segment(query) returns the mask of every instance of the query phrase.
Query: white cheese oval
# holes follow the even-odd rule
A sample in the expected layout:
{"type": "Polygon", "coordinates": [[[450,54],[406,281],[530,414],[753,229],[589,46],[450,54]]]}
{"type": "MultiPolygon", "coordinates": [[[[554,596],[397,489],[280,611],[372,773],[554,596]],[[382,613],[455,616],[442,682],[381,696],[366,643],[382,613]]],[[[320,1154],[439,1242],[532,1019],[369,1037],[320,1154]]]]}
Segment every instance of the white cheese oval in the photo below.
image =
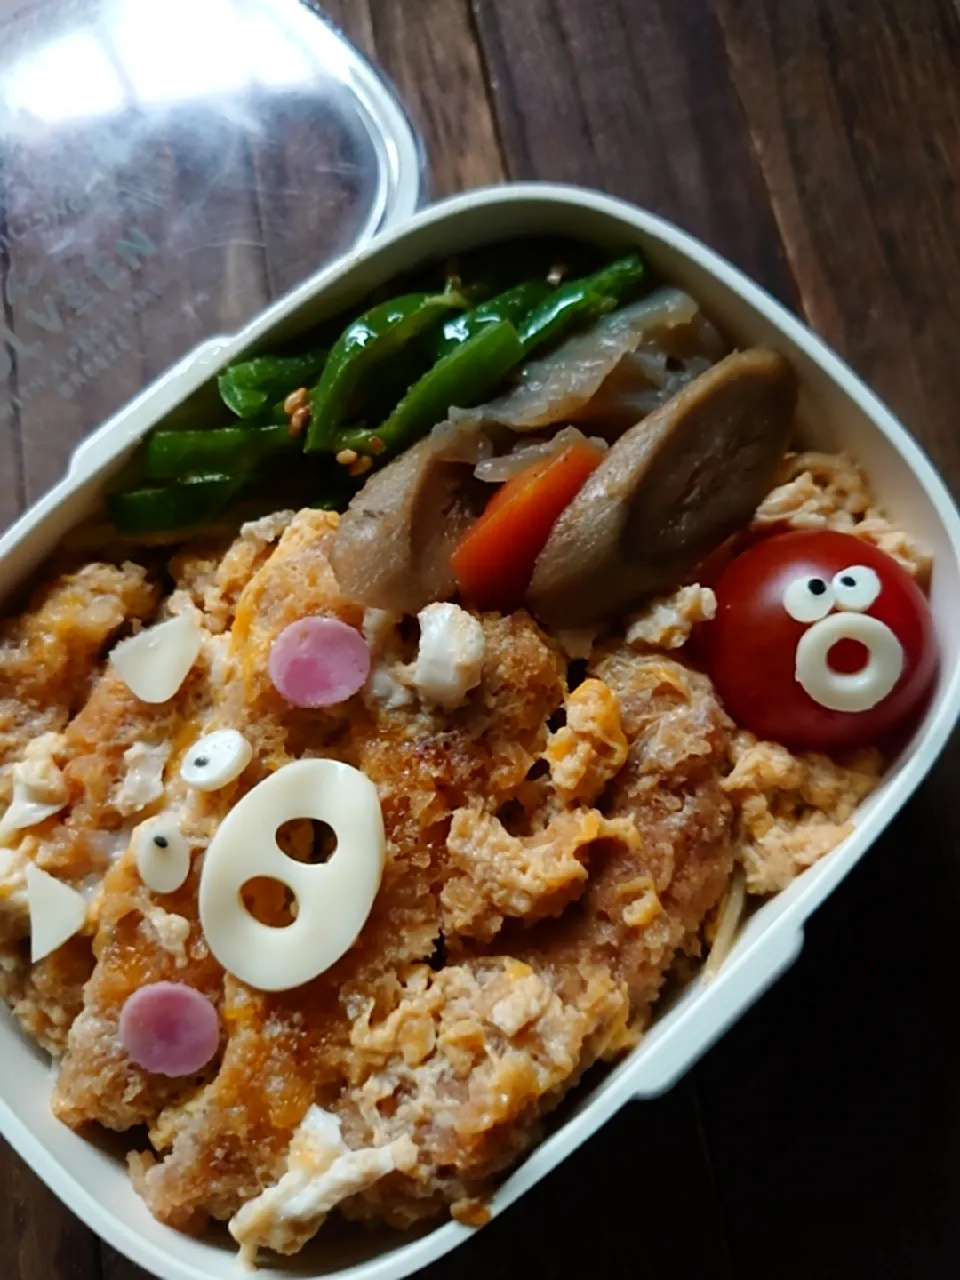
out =
{"type": "Polygon", "coordinates": [[[251,790],[226,816],[205,854],[199,894],[200,919],[209,948],[224,968],[257,989],[273,991],[301,986],[332,966],[354,943],[369,914],[380,884],[385,855],[385,836],[378,794],[371,780],[351,766],[328,759],[306,759],[287,764],[251,790]],[[337,835],[337,848],[326,863],[310,866],[287,857],[276,844],[276,831],[282,824],[298,817],[327,822],[337,835]],[[246,910],[241,897],[242,886],[255,877],[274,878],[288,887],[297,898],[297,916],[287,927],[277,928],[260,923],[246,910]]]}
{"type": "Polygon", "coordinates": [[[895,633],[880,620],[868,615],[844,612],[831,614],[805,632],[798,643],[795,661],[795,675],[798,682],[815,702],[831,710],[855,713],[868,710],[890,695],[900,678],[904,663],[903,649],[895,633]],[[867,649],[867,660],[861,669],[853,673],[840,673],[829,666],[829,649],[842,640],[854,640],[867,649]]]}
{"type": "Polygon", "coordinates": [[[832,580],[832,587],[838,609],[857,612],[864,612],[873,605],[882,591],[882,584],[876,571],[870,566],[855,564],[848,567],[835,574],[832,580]]]}
{"type": "Polygon", "coordinates": [[[186,753],[180,769],[181,778],[189,785],[199,790],[207,792],[218,790],[236,779],[251,761],[253,754],[252,746],[242,734],[233,729],[225,729],[204,735],[196,741],[186,753]]]}
{"type": "Polygon", "coordinates": [[[30,919],[31,941],[31,962],[35,963],[51,953],[82,929],[86,916],[86,902],[83,896],[72,888],[31,863],[26,868],[27,901],[30,919]]]}
{"type": "Polygon", "coordinates": [[[110,662],[117,673],[133,694],[142,701],[153,704],[165,703],[178,692],[197,659],[201,645],[200,629],[191,613],[183,613],[139,632],[117,644],[110,655],[110,662]]]}
{"type": "Polygon", "coordinates": [[[812,623],[824,618],[830,613],[835,603],[835,599],[832,585],[819,576],[806,575],[790,582],[784,592],[782,598],[783,607],[790,617],[801,623],[812,623]]]}
{"type": "Polygon", "coordinates": [[[170,893],[181,887],[189,874],[190,866],[190,851],[177,823],[164,814],[140,825],[135,836],[135,860],[141,878],[146,886],[157,893],[170,893]]]}

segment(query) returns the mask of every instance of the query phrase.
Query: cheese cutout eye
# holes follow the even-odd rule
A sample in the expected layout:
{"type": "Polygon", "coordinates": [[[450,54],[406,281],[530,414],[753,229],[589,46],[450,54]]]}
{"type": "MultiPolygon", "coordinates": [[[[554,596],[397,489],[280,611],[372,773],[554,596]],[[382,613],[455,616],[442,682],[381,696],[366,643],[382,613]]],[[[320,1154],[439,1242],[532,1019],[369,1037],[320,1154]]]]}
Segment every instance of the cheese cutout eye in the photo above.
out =
{"type": "Polygon", "coordinates": [[[875,570],[866,565],[851,565],[835,575],[832,580],[832,586],[838,610],[864,612],[873,605],[881,592],[882,584],[875,570]]]}
{"type": "Polygon", "coordinates": [[[26,867],[26,886],[31,935],[31,963],[36,963],[57,949],[83,928],[86,916],[86,901],[76,890],[31,863],[26,867]]]}
{"type": "Polygon", "coordinates": [[[328,759],[306,759],[287,764],[255,787],[227,814],[205,854],[199,893],[200,919],[209,948],[224,968],[256,989],[275,991],[299,987],[327,970],[353,945],[371,910],[380,883],[385,857],[385,836],[378,794],[371,780],[351,766],[328,759]],[[337,848],[326,863],[314,865],[294,861],[283,853],[276,842],[277,828],[295,818],[309,818],[329,824],[337,838],[337,848]],[[260,923],[247,909],[240,897],[245,883],[259,876],[279,881],[295,895],[297,908],[294,920],[281,928],[260,923]]]}
{"type": "Polygon", "coordinates": [[[165,703],[178,692],[199,655],[201,643],[200,631],[192,615],[185,613],[143,630],[116,645],[109,657],[111,665],[133,694],[142,701],[153,704],[165,703]]]}
{"type": "Polygon", "coordinates": [[[242,734],[232,728],[207,734],[198,739],[185,755],[180,772],[182,779],[196,789],[207,792],[218,790],[236,779],[250,763],[253,753],[252,746],[242,734]]]}
{"type": "Polygon", "coordinates": [[[187,878],[190,868],[190,854],[189,847],[176,822],[166,817],[161,816],[141,825],[135,836],[135,861],[142,880],[147,887],[158,893],[170,893],[179,888],[187,878]]]}
{"type": "Polygon", "coordinates": [[[802,623],[813,623],[827,616],[835,603],[832,585],[820,577],[813,576],[794,579],[783,592],[782,601],[784,609],[791,618],[802,623]]]}

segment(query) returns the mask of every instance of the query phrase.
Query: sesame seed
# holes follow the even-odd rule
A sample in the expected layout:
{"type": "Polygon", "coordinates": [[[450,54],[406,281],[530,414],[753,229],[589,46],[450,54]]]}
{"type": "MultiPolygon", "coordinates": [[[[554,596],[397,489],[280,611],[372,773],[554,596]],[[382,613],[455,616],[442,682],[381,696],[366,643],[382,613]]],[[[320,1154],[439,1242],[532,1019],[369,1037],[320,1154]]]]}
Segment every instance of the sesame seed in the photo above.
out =
{"type": "Polygon", "coordinates": [[[167,848],[169,844],[167,837],[160,835],[154,837],[153,841],[156,846],[160,848],[167,848]]]}
{"type": "Polygon", "coordinates": [[[309,394],[306,387],[302,387],[295,390],[288,395],[284,401],[283,406],[285,414],[292,417],[295,413],[306,405],[309,394]]]}
{"type": "Polygon", "coordinates": [[[293,413],[290,424],[290,434],[295,437],[303,433],[310,419],[310,407],[302,406],[293,413]]]}

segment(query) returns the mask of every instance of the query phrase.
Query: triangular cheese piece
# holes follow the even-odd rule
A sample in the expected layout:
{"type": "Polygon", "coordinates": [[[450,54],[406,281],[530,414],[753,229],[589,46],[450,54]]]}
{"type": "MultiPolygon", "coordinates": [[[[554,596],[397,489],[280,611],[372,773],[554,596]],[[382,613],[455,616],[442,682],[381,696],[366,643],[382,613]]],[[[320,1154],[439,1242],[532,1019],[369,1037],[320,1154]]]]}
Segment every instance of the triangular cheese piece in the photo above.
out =
{"type": "Polygon", "coordinates": [[[83,927],[86,915],[86,902],[81,894],[31,863],[26,870],[27,900],[30,918],[31,936],[31,962],[35,963],[59,947],[83,927]]]}
{"type": "Polygon", "coordinates": [[[201,634],[192,614],[184,613],[146,629],[116,645],[110,656],[110,661],[117,673],[135,696],[144,702],[155,704],[166,702],[177,693],[197,659],[201,644],[201,634]]]}
{"type": "Polygon", "coordinates": [[[0,822],[0,845],[9,840],[13,835],[45,821],[49,817],[61,811],[66,806],[62,804],[52,804],[36,802],[26,798],[22,784],[15,779],[12,799],[0,822]]]}

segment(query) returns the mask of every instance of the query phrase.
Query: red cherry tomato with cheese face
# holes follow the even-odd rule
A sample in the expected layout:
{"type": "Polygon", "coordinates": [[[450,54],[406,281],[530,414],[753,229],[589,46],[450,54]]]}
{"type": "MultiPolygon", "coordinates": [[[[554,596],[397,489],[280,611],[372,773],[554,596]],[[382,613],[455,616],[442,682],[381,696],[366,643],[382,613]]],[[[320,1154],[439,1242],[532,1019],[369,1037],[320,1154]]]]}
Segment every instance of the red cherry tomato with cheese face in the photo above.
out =
{"type": "Polygon", "coordinates": [[[870,544],[846,533],[803,531],[774,536],[754,545],[731,562],[716,582],[717,614],[703,630],[704,652],[709,672],[729,713],[743,728],[796,749],[833,750],[871,743],[902,725],[919,709],[931,688],[937,669],[937,651],[930,609],[922,592],[900,564],[870,544]]]}

